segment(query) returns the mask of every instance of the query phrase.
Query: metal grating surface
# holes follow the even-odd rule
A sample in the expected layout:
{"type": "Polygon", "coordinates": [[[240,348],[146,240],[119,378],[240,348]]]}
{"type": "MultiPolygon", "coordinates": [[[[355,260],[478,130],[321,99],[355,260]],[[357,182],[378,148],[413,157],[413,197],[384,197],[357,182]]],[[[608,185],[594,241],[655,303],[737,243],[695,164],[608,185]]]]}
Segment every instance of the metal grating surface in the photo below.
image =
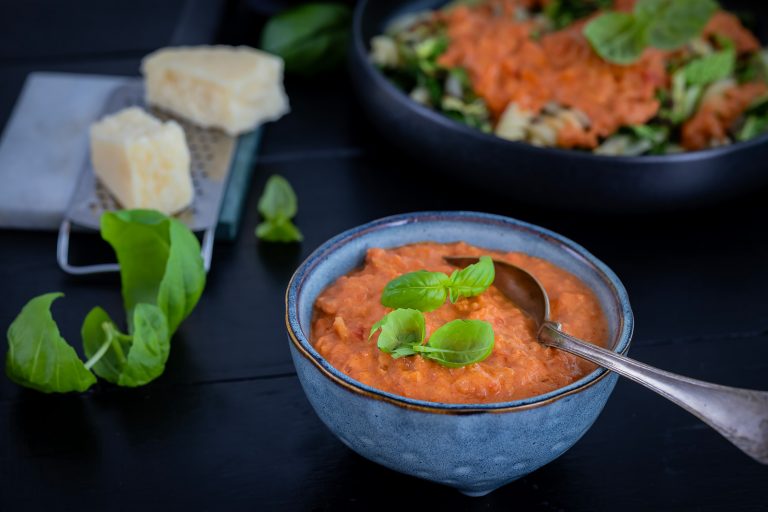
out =
{"type": "MultiPolygon", "coordinates": [[[[175,216],[194,231],[202,231],[216,226],[233,154],[236,147],[236,139],[218,130],[206,129],[193,125],[152,107],[147,107],[144,100],[144,91],[141,81],[116,88],[107,101],[101,117],[113,113],[130,106],[140,106],[161,120],[174,119],[183,127],[191,156],[191,174],[195,195],[192,205],[175,216]]],[[[98,230],[101,214],[106,211],[120,209],[120,206],[105,187],[95,177],[89,156],[87,157],[78,184],[67,212],[67,218],[75,224],[79,226],[98,230]]]]}

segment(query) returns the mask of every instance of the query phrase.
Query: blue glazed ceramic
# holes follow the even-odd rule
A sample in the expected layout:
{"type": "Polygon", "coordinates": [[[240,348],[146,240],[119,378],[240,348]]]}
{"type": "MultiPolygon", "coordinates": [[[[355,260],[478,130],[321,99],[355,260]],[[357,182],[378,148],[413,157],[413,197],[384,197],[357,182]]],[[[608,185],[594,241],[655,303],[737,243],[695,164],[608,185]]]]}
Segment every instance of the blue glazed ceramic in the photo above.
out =
{"type": "Polygon", "coordinates": [[[506,217],[470,212],[423,212],[384,218],[347,231],[323,244],[296,271],[287,290],[287,325],[292,356],[303,389],[319,417],[342,442],[366,458],[400,472],[455,487],[467,495],[482,495],[531,472],[561,455],[589,429],[601,411],[614,387],[617,376],[601,368],[570,385],[547,394],[517,401],[491,404],[448,404],[414,400],[378,390],[358,382],[331,366],[312,346],[309,337],[314,302],[321,291],[337,279],[362,264],[366,250],[372,247],[392,247],[423,241],[452,242],[461,241],[495,250],[520,251],[548,260],[578,276],[597,294],[608,320],[612,349],[621,353],[627,352],[632,332],[633,319],[626,291],[614,273],[580,246],[550,231],[506,217]]]}

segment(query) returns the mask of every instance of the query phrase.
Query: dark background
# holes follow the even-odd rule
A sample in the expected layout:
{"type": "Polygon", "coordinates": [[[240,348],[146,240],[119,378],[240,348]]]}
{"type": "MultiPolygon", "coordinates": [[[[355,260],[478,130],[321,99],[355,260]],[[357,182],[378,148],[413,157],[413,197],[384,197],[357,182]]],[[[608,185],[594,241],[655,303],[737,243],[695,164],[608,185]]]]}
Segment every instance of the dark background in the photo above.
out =
{"type": "MultiPolygon", "coordinates": [[[[48,396],[21,389],[0,375],[0,510],[177,510],[352,510],[409,508],[417,502],[436,510],[768,510],[768,469],[752,461],[690,415],[635,384],[621,380],[603,414],[583,439],[562,457],[534,473],[483,498],[467,498],[450,489],[401,475],[369,462],[347,449],[320,423],[304,397],[290,361],[283,321],[283,292],[292,271],[321,242],[343,230],[388,214],[427,209],[482,210],[511,216],[548,227],[584,245],[617,272],[629,291],[638,324],[630,355],[675,372],[734,386],[768,389],[768,252],[766,191],[708,209],[649,216],[598,216],[531,209],[441,178],[439,169],[414,162],[390,149],[369,126],[358,107],[343,71],[314,80],[286,79],[293,113],[266,128],[241,234],[235,243],[217,245],[206,291],[197,309],[178,331],[165,375],[150,385],[132,391],[101,384],[81,396],[48,396]],[[306,236],[302,245],[269,245],[255,240],[256,202],[267,176],[279,172],[293,183],[301,203],[297,223],[306,236]]],[[[89,1],[75,2],[0,2],[0,125],[5,123],[28,72],[39,70],[137,75],[140,57],[160,46],[212,42],[256,44],[264,14],[290,2],[173,0],[89,1]]],[[[80,323],[91,306],[101,305],[120,318],[122,308],[117,277],[77,278],[63,274],[55,263],[55,234],[0,230],[0,330],[5,330],[27,299],[55,289],[67,294],[53,309],[64,336],[77,345],[80,323]]],[[[80,236],[74,241],[83,259],[106,253],[96,236],[80,236]]]]}

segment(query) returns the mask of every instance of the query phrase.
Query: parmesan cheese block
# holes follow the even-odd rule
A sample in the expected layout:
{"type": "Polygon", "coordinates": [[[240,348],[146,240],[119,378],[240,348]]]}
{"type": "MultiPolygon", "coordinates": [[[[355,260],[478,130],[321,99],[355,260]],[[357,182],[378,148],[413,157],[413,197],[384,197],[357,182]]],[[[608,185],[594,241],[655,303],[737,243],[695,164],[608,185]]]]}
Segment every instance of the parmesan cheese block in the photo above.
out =
{"type": "Polygon", "coordinates": [[[169,111],[203,127],[214,127],[222,129],[230,135],[236,135],[253,129],[265,122],[278,119],[289,111],[288,100],[283,88],[283,62],[281,58],[247,47],[210,46],[162,48],[142,60],[142,70],[145,80],[147,102],[169,111]]]}
{"type": "Polygon", "coordinates": [[[144,208],[158,210],[166,214],[178,212],[190,204],[193,197],[193,189],[190,171],[190,155],[183,130],[177,122],[169,121],[164,123],[137,107],[131,107],[104,118],[91,126],[90,133],[92,165],[96,175],[124,208],[144,208]]]}

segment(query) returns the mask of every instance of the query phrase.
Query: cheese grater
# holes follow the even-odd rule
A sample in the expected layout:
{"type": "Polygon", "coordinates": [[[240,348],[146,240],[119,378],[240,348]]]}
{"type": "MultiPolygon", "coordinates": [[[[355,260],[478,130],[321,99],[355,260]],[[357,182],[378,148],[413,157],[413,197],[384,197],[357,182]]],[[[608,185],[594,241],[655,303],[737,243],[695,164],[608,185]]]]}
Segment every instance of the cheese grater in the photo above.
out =
{"type": "MultiPolygon", "coordinates": [[[[215,234],[220,210],[235,149],[238,139],[218,130],[202,128],[172,116],[163,111],[146,105],[144,98],[144,89],[141,81],[117,86],[106,102],[100,118],[131,106],[140,106],[162,121],[173,119],[183,128],[191,156],[191,176],[195,195],[190,206],[174,216],[196,233],[202,233],[202,255],[206,271],[210,269],[215,234]]],[[[99,230],[101,213],[121,208],[119,204],[95,176],[89,156],[84,163],[76,188],[60,226],[57,247],[57,259],[60,267],[67,273],[79,275],[120,271],[117,263],[76,266],[69,263],[69,248],[70,234],[73,229],[99,230]]]]}

